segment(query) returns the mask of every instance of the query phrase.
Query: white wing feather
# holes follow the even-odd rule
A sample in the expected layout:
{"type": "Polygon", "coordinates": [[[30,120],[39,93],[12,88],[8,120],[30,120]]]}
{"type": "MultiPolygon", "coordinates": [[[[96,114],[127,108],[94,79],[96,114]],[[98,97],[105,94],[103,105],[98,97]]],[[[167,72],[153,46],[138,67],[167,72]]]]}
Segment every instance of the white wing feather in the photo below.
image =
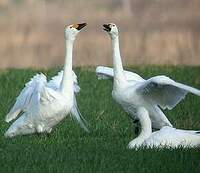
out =
{"type": "MultiPolygon", "coordinates": [[[[114,76],[113,68],[102,66],[98,66],[96,69],[96,73],[98,77],[98,79],[112,79],[114,76]]],[[[132,82],[130,81],[135,81],[136,83],[136,81],[140,82],[145,81],[144,79],[137,74],[129,71],[124,70],[124,75],[127,81],[132,82]]]]}
{"type": "Polygon", "coordinates": [[[31,104],[34,104],[39,101],[40,97],[40,93],[43,88],[46,84],[47,83],[46,76],[43,74],[37,74],[26,84],[24,89],[21,92],[17,98],[15,103],[11,110],[10,111],[6,116],[6,117],[5,121],[8,122],[16,118],[21,111],[25,111],[31,104]]]}
{"type": "Polygon", "coordinates": [[[196,95],[200,96],[200,90],[194,88],[174,81],[168,77],[164,76],[155,76],[157,77],[153,77],[146,81],[140,83],[136,90],[146,99],[149,99],[154,104],[159,105],[161,108],[166,109],[166,108],[171,109],[175,107],[186,95],[188,93],[192,93],[196,95]]]}
{"type": "Polygon", "coordinates": [[[200,136],[199,131],[189,130],[182,130],[173,128],[166,126],[160,130],[153,133],[152,133],[151,137],[146,140],[145,140],[144,144],[150,147],[180,147],[178,146],[187,147],[192,147],[200,145],[200,136]]]}

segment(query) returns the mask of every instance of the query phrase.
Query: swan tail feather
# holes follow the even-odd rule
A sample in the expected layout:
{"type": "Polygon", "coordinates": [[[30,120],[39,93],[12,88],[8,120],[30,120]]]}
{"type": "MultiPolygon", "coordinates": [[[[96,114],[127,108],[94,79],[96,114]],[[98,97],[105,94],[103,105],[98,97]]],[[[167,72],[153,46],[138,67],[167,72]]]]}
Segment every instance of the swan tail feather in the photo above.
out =
{"type": "Polygon", "coordinates": [[[72,116],[76,119],[82,128],[87,132],[89,132],[88,127],[89,126],[87,121],[85,119],[80,112],[80,111],[77,104],[75,96],[74,97],[74,105],[71,111],[72,116]]]}

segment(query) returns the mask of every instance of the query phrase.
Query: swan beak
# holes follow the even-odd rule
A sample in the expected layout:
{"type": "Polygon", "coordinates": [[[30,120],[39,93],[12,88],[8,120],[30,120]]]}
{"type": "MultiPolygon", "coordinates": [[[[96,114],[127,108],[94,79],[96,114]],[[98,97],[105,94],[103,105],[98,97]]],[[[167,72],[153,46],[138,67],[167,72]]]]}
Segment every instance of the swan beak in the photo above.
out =
{"type": "Polygon", "coordinates": [[[80,31],[80,30],[86,26],[88,24],[86,23],[81,23],[79,24],[75,24],[74,27],[75,28],[80,31]]]}
{"type": "Polygon", "coordinates": [[[103,30],[104,30],[108,32],[112,31],[111,30],[110,24],[103,24],[103,30]]]}

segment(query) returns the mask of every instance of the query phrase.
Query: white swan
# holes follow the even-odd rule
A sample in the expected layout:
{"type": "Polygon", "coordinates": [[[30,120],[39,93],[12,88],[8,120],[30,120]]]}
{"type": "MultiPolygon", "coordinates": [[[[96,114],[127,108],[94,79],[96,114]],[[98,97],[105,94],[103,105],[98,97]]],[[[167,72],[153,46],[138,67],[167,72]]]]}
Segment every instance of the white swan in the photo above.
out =
{"type": "Polygon", "coordinates": [[[176,82],[169,78],[165,76],[156,76],[151,78],[147,80],[142,79],[142,78],[133,72],[133,80],[130,82],[131,73],[124,72],[123,69],[119,47],[118,30],[116,25],[112,23],[108,24],[103,25],[104,30],[108,33],[111,39],[112,44],[113,64],[113,73],[111,69],[107,68],[107,72],[104,70],[100,72],[98,68],[97,69],[100,76],[110,76],[110,77],[114,76],[114,79],[112,95],[113,99],[122,106],[125,111],[130,114],[136,119],[138,119],[137,113],[139,108],[143,107],[148,113],[152,123],[152,127],[158,129],[162,128],[164,126],[172,126],[171,124],[159,107],[163,109],[171,109],[177,105],[186,95],[189,91],[190,92],[199,96],[200,96],[200,90],[198,90],[189,86],[176,82]]]}
{"type": "Polygon", "coordinates": [[[60,72],[57,76],[53,77],[48,84],[45,74],[38,74],[33,77],[25,86],[25,87],[17,98],[15,103],[13,107],[10,111],[6,116],[6,122],[9,122],[14,119],[20,114],[21,115],[9,128],[5,133],[5,137],[13,137],[17,135],[22,135],[36,133],[34,132],[40,133],[45,132],[50,133],[53,127],[63,120],[70,112],[74,118],[75,117],[83,128],[87,130],[84,118],[81,115],[78,109],[74,92],[75,93],[79,91],[79,87],[77,82],[77,78],[75,74],[72,69],[72,58],[73,44],[76,36],[82,28],[86,26],[86,23],[78,24],[71,25],[65,28],[65,35],[66,49],[64,71],[60,72]]]}
{"type": "Polygon", "coordinates": [[[187,130],[183,130],[177,129],[167,126],[163,127],[159,130],[155,132],[152,133],[151,121],[149,117],[148,110],[147,112],[146,108],[140,107],[138,110],[137,115],[139,119],[141,126],[141,132],[139,136],[131,141],[128,146],[130,148],[134,148],[136,149],[142,146],[142,147],[153,148],[153,147],[160,148],[171,148],[184,147],[188,147],[188,148],[200,146],[200,131],[187,130]]]}

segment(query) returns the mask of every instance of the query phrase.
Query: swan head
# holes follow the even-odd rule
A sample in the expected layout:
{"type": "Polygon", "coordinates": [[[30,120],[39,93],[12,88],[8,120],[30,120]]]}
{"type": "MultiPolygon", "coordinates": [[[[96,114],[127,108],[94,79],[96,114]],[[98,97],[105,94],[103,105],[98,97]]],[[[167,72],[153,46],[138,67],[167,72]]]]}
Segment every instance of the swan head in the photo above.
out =
{"type": "Polygon", "coordinates": [[[75,40],[76,35],[80,32],[80,30],[86,26],[88,24],[84,23],[79,23],[81,24],[73,24],[66,27],[65,28],[65,39],[69,40],[73,40],[71,41],[75,40]]]}
{"type": "Polygon", "coordinates": [[[118,29],[116,25],[117,24],[111,23],[107,24],[103,24],[103,30],[105,30],[111,37],[112,38],[116,38],[118,35],[118,29]]]}

